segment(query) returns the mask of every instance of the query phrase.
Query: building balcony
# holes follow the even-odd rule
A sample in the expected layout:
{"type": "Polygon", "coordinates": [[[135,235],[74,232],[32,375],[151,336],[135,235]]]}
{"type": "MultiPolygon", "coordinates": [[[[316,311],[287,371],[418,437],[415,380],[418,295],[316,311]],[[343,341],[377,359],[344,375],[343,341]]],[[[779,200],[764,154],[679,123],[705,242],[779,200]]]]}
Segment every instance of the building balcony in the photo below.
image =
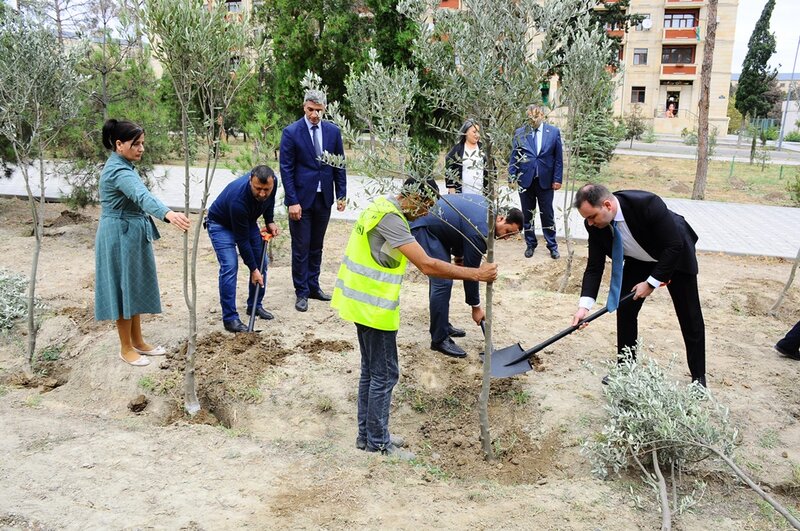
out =
{"type": "Polygon", "coordinates": [[[687,43],[688,41],[695,42],[700,41],[700,27],[686,28],[665,28],[663,31],[662,39],[664,43],[675,44],[687,43]]]}
{"type": "Polygon", "coordinates": [[[671,78],[693,78],[697,72],[697,65],[693,64],[662,64],[661,71],[662,76],[668,76],[671,78]]]}
{"type": "Polygon", "coordinates": [[[618,30],[607,30],[606,32],[609,37],[617,38],[622,39],[624,36],[625,32],[621,29],[616,29],[618,30]]]}

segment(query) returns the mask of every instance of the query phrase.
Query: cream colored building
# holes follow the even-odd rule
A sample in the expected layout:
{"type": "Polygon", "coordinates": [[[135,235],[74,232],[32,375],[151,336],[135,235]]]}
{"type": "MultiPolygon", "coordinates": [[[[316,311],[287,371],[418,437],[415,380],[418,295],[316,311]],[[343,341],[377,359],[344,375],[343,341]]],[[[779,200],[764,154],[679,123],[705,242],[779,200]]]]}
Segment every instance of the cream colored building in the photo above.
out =
{"type": "MultiPolygon", "coordinates": [[[[616,115],[629,114],[635,105],[640,104],[643,116],[652,119],[655,133],[679,133],[684,128],[696,128],[701,84],[700,77],[708,23],[708,0],[630,0],[630,13],[644,15],[648,18],[626,33],[622,33],[621,68],[618,75],[619,85],[614,111],[616,115]]],[[[727,111],[738,0],[718,0],[717,27],[710,88],[709,111],[710,126],[716,126],[721,134],[727,132],[728,122],[727,111]]]]}
{"type": "MultiPolygon", "coordinates": [[[[615,116],[628,115],[636,104],[640,105],[642,116],[652,122],[655,133],[680,133],[682,129],[696,128],[700,90],[700,76],[708,22],[708,0],[631,0],[629,13],[644,15],[646,20],[626,32],[616,28],[607,28],[610,34],[623,38],[620,59],[621,67],[617,76],[618,86],[614,108],[615,116]],[[670,103],[673,111],[670,118],[670,103]]],[[[718,0],[717,27],[710,90],[710,126],[716,126],[721,134],[726,134],[728,125],[727,111],[738,0],[718,0]]],[[[460,0],[444,0],[439,7],[461,8],[460,0]]],[[[549,97],[557,101],[557,80],[551,80],[549,97]]]]}

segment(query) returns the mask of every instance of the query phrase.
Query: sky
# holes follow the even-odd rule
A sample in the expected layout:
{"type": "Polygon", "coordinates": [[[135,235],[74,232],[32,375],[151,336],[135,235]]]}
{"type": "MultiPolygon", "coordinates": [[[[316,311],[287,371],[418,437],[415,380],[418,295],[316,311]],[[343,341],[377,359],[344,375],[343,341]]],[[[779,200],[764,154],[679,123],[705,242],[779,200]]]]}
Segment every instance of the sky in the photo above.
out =
{"type": "MultiPolygon", "coordinates": [[[[770,21],[770,29],[776,36],[776,51],[770,62],[771,67],[778,68],[780,73],[791,73],[800,34],[800,0],[777,0],[770,21]]],[[[748,41],[767,0],[739,0],[733,54],[732,73],[741,73],[741,67],[748,49],[748,41]]],[[[800,79],[800,58],[798,58],[797,72],[800,79]]]]}

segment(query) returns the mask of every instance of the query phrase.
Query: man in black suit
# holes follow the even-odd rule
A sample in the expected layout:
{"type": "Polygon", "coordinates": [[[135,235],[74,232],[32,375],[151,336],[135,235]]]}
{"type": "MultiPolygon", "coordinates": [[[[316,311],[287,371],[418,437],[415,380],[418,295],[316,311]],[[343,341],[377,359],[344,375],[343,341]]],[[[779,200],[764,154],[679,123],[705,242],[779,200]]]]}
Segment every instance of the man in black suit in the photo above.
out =
{"type": "Polygon", "coordinates": [[[705,332],[697,284],[698,267],[695,248],[697,235],[683,217],[669,210],[663,200],[655,194],[643,191],[620,191],[613,194],[601,184],[587,184],[577,192],[574,204],[584,219],[589,236],[589,251],[586,269],[583,278],[579,309],[574,315],[573,326],[586,317],[597,297],[607,256],[612,256],[613,238],[619,236],[623,244],[624,260],[621,289],[622,295],[634,290],[633,299],[620,304],[617,313],[618,356],[620,361],[624,360],[623,350],[629,347],[634,358],[638,331],[638,315],[645,298],[665,282],[670,293],[683,336],[692,380],[705,386],[705,332]]]}
{"type": "Polygon", "coordinates": [[[327,101],[324,92],[309,89],[304,96],[304,116],[284,129],[280,145],[280,172],[285,194],[284,202],[287,207],[292,251],[292,275],[296,296],[295,309],[302,312],[308,311],[308,298],[328,301],[332,298],[322,290],[319,283],[324,238],[331,213],[331,207],[335,197],[338,211],[344,211],[346,203],[346,169],[323,163],[319,158],[325,152],[344,157],[343,143],[340,130],[335,124],[322,120],[327,101]]]}

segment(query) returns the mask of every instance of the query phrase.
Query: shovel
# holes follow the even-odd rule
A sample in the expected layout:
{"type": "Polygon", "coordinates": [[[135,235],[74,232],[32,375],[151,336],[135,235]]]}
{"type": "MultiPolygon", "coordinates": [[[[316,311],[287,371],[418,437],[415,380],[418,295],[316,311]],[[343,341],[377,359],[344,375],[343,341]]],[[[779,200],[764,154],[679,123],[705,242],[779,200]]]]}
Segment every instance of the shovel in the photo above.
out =
{"type": "MultiPolygon", "coordinates": [[[[575,331],[583,325],[592,321],[608,312],[608,307],[604,306],[603,308],[583,319],[579,323],[564,330],[528,350],[523,350],[519,343],[493,352],[491,368],[491,376],[497,378],[509,377],[524,373],[532,369],[530,359],[533,355],[575,331]]],[[[619,302],[621,304],[633,296],[635,292],[631,291],[621,298],[619,302]]]]}
{"type": "MultiPolygon", "coordinates": [[[[259,295],[260,295],[261,285],[256,285],[256,290],[253,302],[253,305],[247,329],[247,332],[253,332],[256,316],[256,307],[259,295]]],[[[268,246],[268,242],[270,238],[265,237],[259,269],[261,272],[263,278],[268,246]]],[[[264,285],[263,289],[266,289],[266,280],[264,280],[264,285]]]]}

